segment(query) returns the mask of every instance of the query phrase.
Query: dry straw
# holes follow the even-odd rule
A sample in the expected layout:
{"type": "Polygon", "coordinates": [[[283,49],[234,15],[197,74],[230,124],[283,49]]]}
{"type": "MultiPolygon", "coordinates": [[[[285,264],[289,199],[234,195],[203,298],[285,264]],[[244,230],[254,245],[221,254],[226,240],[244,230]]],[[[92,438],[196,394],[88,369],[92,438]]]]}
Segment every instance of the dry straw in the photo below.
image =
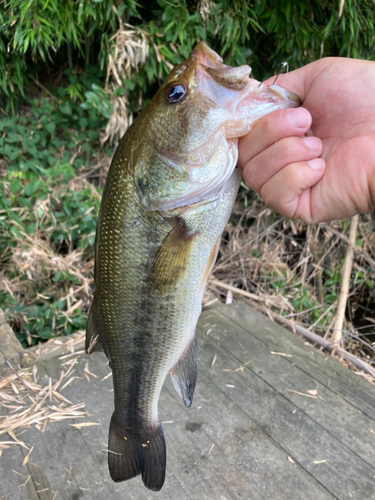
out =
{"type": "Polygon", "coordinates": [[[120,26],[117,32],[110,40],[112,45],[109,51],[106,80],[106,91],[110,96],[112,107],[112,112],[104,133],[101,139],[103,144],[109,139],[112,144],[115,137],[121,137],[133,121],[132,115],[128,110],[128,103],[127,92],[121,96],[116,94],[115,91],[118,87],[125,87],[125,81],[144,64],[149,52],[149,35],[143,30],[124,23],[120,20],[120,26]]]}
{"type": "Polygon", "coordinates": [[[58,381],[53,381],[51,377],[40,378],[36,365],[5,377],[0,382],[0,406],[6,410],[8,414],[0,416],[0,450],[15,446],[21,446],[30,450],[23,461],[27,460],[32,450],[25,442],[20,439],[18,434],[21,429],[33,425],[43,433],[48,423],[69,419],[83,418],[90,415],[84,410],[85,402],[75,404],[70,401],[62,394],[62,390],[75,378],[74,374],[79,355],[60,364],[62,369],[58,381]],[[7,439],[1,439],[5,434],[9,435],[7,439]]]}

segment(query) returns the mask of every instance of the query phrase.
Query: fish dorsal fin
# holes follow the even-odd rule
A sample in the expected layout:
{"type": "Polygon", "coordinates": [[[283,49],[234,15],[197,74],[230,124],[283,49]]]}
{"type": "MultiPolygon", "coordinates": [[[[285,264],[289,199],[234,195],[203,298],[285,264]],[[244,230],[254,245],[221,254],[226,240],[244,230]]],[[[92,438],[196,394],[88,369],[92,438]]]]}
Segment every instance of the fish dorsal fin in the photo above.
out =
{"type": "Polygon", "coordinates": [[[188,348],[185,352],[180,360],[170,372],[171,378],[175,389],[183,400],[186,407],[191,407],[195,387],[197,379],[198,368],[197,361],[197,345],[195,334],[188,348]]]}
{"type": "Polygon", "coordinates": [[[100,331],[95,316],[95,299],[94,299],[91,306],[88,318],[86,330],[86,339],[85,346],[86,354],[89,355],[95,352],[104,352],[104,348],[101,340],[100,331]]]}
{"type": "Polygon", "coordinates": [[[155,257],[147,283],[158,295],[162,296],[166,295],[177,282],[181,279],[185,272],[194,239],[198,232],[189,233],[183,221],[180,221],[170,232],[161,245],[155,257]]]}

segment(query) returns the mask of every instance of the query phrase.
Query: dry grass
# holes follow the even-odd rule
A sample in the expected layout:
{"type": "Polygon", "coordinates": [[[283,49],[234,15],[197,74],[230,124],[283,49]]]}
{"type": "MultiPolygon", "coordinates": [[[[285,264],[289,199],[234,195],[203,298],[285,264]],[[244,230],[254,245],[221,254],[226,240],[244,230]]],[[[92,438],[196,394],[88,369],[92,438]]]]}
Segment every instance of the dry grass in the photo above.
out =
{"type": "Polygon", "coordinates": [[[19,371],[1,379],[0,384],[0,406],[6,410],[7,414],[0,417],[0,436],[7,434],[12,439],[0,440],[0,451],[15,446],[21,446],[29,450],[29,454],[25,457],[24,464],[32,450],[29,445],[19,438],[21,429],[34,425],[39,430],[43,432],[48,424],[57,421],[87,417],[88,413],[84,411],[85,403],[81,402],[76,405],[62,395],[62,390],[75,379],[75,369],[79,356],[71,357],[60,365],[62,369],[58,380],[53,382],[51,377],[39,377],[37,365],[19,371]]]}
{"type": "MultiPolygon", "coordinates": [[[[149,37],[147,33],[141,29],[125,24],[120,21],[119,29],[111,39],[112,45],[109,51],[107,68],[106,83],[106,92],[110,95],[110,99],[112,104],[112,113],[101,139],[102,143],[108,140],[112,143],[115,138],[121,138],[133,121],[133,117],[128,108],[128,102],[127,93],[121,96],[115,93],[117,88],[124,87],[126,79],[131,77],[132,72],[136,72],[145,62],[149,52],[149,37]]],[[[140,103],[143,97],[140,94],[140,103]]]]}
{"type": "Polygon", "coordinates": [[[212,8],[215,5],[213,1],[209,0],[199,0],[197,8],[197,11],[201,14],[203,21],[207,21],[210,16],[212,8]]]}
{"type": "MultiPolygon", "coordinates": [[[[93,252],[91,246],[77,247],[71,235],[71,228],[64,225],[70,221],[57,221],[55,216],[56,208],[66,192],[70,193],[89,189],[99,205],[100,196],[92,182],[103,183],[109,167],[109,158],[103,156],[99,164],[70,181],[66,186],[55,186],[46,199],[38,200],[32,208],[36,229],[32,234],[27,234],[22,226],[14,220],[8,221],[19,230],[9,238],[12,245],[7,251],[7,255],[0,256],[2,264],[0,274],[0,292],[11,295],[18,305],[22,305],[20,311],[10,309],[8,313],[15,331],[26,331],[28,345],[32,345],[32,338],[39,336],[28,323],[33,325],[39,313],[32,308],[41,304],[49,304],[54,312],[52,318],[52,329],[56,335],[64,335],[67,325],[72,323],[72,315],[79,310],[87,310],[92,300],[93,252]],[[56,238],[51,235],[57,231],[63,232],[68,236],[60,243],[56,243],[56,238]],[[54,278],[59,273],[64,276],[69,275],[74,282],[54,278]],[[62,300],[63,305],[54,311],[52,304],[62,300]],[[63,315],[65,321],[60,321],[63,315]],[[96,173],[100,167],[100,174],[96,173]]],[[[30,209],[14,207],[19,218],[26,221],[30,219],[30,209]]],[[[92,213],[95,218],[94,206],[90,206],[82,216],[92,213]]],[[[91,234],[85,237],[93,240],[95,234],[94,227],[91,234]]]]}

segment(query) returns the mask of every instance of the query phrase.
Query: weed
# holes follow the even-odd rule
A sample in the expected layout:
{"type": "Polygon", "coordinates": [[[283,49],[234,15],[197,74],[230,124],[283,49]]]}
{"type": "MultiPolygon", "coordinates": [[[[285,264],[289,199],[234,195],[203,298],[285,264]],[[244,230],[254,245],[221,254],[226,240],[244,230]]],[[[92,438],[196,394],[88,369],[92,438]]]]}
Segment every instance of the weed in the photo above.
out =
{"type": "Polygon", "coordinates": [[[32,345],[40,339],[47,339],[57,335],[65,335],[85,327],[86,313],[90,300],[90,289],[93,261],[93,246],[101,189],[89,181],[100,170],[103,176],[103,167],[108,168],[109,157],[100,147],[99,133],[104,121],[101,112],[94,107],[84,110],[75,99],[68,87],[59,89],[56,98],[45,98],[31,101],[31,106],[21,116],[2,118],[0,122],[0,152],[7,169],[0,184],[0,255],[2,282],[0,297],[0,307],[5,309],[19,340],[25,345],[32,345]]]}

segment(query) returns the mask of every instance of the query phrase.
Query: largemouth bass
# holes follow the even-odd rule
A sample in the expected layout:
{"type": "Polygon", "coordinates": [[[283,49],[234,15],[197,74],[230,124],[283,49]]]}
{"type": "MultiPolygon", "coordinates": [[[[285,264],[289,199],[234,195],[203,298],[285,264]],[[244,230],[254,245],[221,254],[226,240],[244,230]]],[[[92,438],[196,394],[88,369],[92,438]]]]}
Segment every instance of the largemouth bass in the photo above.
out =
{"type": "Polygon", "coordinates": [[[108,460],[110,475],[114,481],[123,481],[140,474],[146,487],[157,492],[163,486],[166,466],[166,445],[158,413],[158,399],[165,379],[170,373],[175,388],[187,407],[191,405],[197,377],[197,352],[195,331],[206,283],[217,256],[221,235],[231,213],[241,178],[241,169],[236,168],[238,138],[246,134],[259,118],[277,109],[299,106],[298,97],[276,86],[266,87],[249,77],[251,70],[248,66],[234,67],[225,66],[217,54],[201,41],[187,60],[173,69],[156,94],[124,135],[115,153],[104,189],[98,222],[95,249],[95,290],[87,324],[86,353],[103,350],[109,360],[113,373],[114,395],[114,412],[110,423],[108,460]]]}

